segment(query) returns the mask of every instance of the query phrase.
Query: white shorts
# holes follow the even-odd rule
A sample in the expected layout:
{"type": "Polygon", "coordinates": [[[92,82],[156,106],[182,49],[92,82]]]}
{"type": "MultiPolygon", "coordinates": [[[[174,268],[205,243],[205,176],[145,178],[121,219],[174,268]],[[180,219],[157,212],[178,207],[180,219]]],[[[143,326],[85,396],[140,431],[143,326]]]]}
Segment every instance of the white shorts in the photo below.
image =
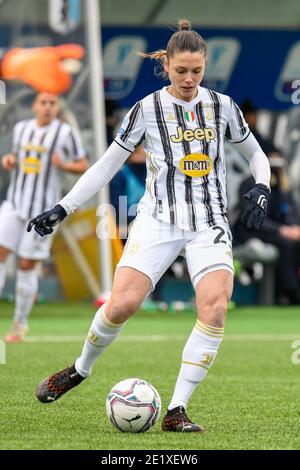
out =
{"type": "Polygon", "coordinates": [[[53,234],[44,237],[40,237],[33,228],[31,232],[27,232],[28,220],[21,219],[12,205],[10,201],[4,201],[1,206],[0,211],[0,245],[10,250],[18,255],[19,257],[32,260],[41,260],[46,259],[50,256],[50,251],[53,238],[53,234]]]}
{"type": "Polygon", "coordinates": [[[203,276],[209,272],[224,269],[234,274],[231,238],[231,233],[228,224],[221,224],[204,230],[200,232],[194,232],[183,230],[145,214],[141,213],[136,218],[132,225],[122,256],[116,268],[126,267],[133,268],[147,275],[151,279],[153,291],[156,284],[167,269],[180,254],[185,256],[190,277],[194,288],[203,276]]]}

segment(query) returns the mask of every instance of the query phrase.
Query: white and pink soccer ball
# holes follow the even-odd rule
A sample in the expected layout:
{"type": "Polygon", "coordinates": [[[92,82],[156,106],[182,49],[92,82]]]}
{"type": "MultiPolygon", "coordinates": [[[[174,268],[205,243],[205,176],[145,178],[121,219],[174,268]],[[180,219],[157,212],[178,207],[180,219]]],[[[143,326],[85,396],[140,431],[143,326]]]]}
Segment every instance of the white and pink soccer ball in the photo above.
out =
{"type": "Polygon", "coordinates": [[[108,417],[113,426],[120,431],[125,432],[134,432],[138,433],[147,431],[156,424],[159,418],[161,409],[161,400],[158,392],[152,385],[144,380],[136,378],[129,378],[118,383],[112,388],[108,395],[106,402],[106,409],[108,417]]]}

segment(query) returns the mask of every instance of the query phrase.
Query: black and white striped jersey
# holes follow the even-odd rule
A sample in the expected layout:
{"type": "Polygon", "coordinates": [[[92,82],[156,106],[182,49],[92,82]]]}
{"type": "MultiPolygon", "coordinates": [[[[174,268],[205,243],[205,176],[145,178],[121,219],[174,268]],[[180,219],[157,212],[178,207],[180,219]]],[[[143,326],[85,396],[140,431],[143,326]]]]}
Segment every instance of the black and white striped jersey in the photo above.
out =
{"type": "Polygon", "coordinates": [[[170,95],[166,87],[146,97],[136,104],[127,114],[116,138],[118,144],[132,152],[139,143],[142,143],[147,155],[147,168],[146,191],[139,204],[138,211],[145,211],[154,217],[188,230],[199,231],[222,222],[227,222],[226,211],[227,203],[225,182],[226,172],[223,144],[225,138],[231,142],[241,142],[247,138],[250,131],[239,108],[230,97],[199,86],[197,97],[190,102],[180,100],[170,95]]]}
{"type": "Polygon", "coordinates": [[[55,118],[49,125],[42,127],[38,126],[35,119],[21,121],[15,125],[13,132],[12,151],[17,157],[17,163],[12,173],[7,195],[7,200],[11,201],[21,218],[27,219],[53,207],[60,195],[60,188],[59,169],[51,164],[51,158],[54,152],[58,152],[65,161],[75,161],[84,158],[85,154],[79,137],[72,128],[68,124],[55,118]]]}

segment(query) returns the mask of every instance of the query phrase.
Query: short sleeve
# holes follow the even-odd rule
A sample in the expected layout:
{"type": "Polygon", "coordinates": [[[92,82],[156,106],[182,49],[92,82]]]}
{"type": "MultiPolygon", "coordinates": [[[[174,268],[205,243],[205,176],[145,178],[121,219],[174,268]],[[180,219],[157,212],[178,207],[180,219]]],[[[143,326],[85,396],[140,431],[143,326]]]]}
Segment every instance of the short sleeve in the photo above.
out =
{"type": "Polygon", "coordinates": [[[67,137],[64,142],[63,149],[65,156],[71,160],[76,161],[81,159],[85,157],[85,152],[82,145],[81,139],[77,132],[69,126],[68,125],[67,133],[67,137]]]}
{"type": "Polygon", "coordinates": [[[145,132],[145,124],[143,115],[141,102],[137,102],[130,110],[126,115],[115,139],[116,142],[128,151],[133,152],[136,147],[144,140],[145,132]]]}
{"type": "Polygon", "coordinates": [[[14,126],[12,134],[11,147],[12,153],[16,155],[18,153],[19,149],[20,142],[20,138],[24,129],[26,125],[27,121],[21,121],[14,126]]]}
{"type": "Polygon", "coordinates": [[[18,149],[16,133],[16,126],[14,126],[12,136],[12,140],[11,144],[12,152],[13,154],[17,154],[18,149]]]}
{"type": "Polygon", "coordinates": [[[230,98],[229,101],[229,108],[228,113],[227,124],[225,132],[225,136],[228,141],[233,143],[237,143],[241,142],[247,138],[250,132],[248,125],[245,120],[242,112],[236,103],[230,98]]]}

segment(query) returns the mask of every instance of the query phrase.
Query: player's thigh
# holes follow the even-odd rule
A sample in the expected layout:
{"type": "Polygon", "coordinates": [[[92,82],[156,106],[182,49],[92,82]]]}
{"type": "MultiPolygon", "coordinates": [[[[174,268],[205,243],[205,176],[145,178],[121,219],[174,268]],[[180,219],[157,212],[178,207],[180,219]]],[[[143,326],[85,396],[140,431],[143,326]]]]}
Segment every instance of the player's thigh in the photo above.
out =
{"type": "Polygon", "coordinates": [[[135,269],[128,267],[120,267],[116,272],[114,276],[113,287],[111,297],[118,295],[129,293],[136,292],[138,297],[143,298],[148,293],[151,286],[151,281],[149,277],[143,273],[135,269]]]}
{"type": "Polygon", "coordinates": [[[6,252],[5,250],[10,251],[16,252],[20,242],[22,236],[23,226],[24,222],[18,217],[13,207],[9,201],[4,201],[0,209],[0,245],[3,249],[2,255],[4,256],[6,252]]]}
{"type": "Polygon", "coordinates": [[[33,230],[27,233],[27,221],[23,227],[21,240],[18,247],[17,253],[20,258],[28,260],[37,261],[46,259],[50,256],[50,252],[54,234],[49,235],[42,237],[33,230]]]}
{"type": "Polygon", "coordinates": [[[128,267],[121,267],[115,273],[111,295],[106,308],[106,314],[109,320],[114,323],[122,323],[128,319],[140,306],[151,289],[151,281],[149,277],[143,273],[135,269],[128,267]]]}
{"type": "Polygon", "coordinates": [[[150,290],[153,290],[157,282],[172,263],[177,257],[185,244],[181,230],[169,224],[160,221],[143,214],[137,217],[133,224],[120,261],[116,269],[123,267],[130,267],[146,275],[151,281],[150,290]]]}

